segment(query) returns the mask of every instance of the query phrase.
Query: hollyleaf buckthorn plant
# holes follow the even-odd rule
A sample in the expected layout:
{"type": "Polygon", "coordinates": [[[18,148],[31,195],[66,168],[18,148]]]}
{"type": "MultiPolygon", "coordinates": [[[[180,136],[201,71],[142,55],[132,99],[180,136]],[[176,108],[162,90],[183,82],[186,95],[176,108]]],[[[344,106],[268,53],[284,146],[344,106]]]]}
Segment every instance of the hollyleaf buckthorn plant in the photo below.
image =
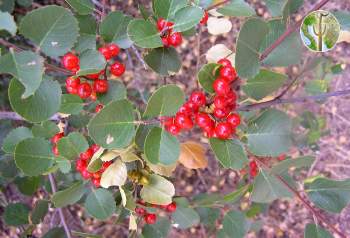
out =
{"type": "MultiPolygon", "coordinates": [[[[102,237],[101,229],[93,230],[88,226],[77,226],[67,221],[78,219],[94,224],[97,219],[100,227],[106,225],[105,221],[116,218],[112,230],[119,237],[185,237],[190,233],[182,230],[191,229],[191,236],[198,237],[203,233],[213,237],[244,237],[249,233],[254,237],[267,237],[272,224],[261,225],[270,210],[281,206],[267,206],[282,201],[304,206],[306,212],[297,227],[305,226],[305,237],[349,237],[344,224],[338,224],[326,214],[343,212],[350,201],[350,180],[344,176],[335,179],[317,174],[324,160],[316,159],[325,143],[318,145],[324,135],[334,136],[327,126],[327,120],[314,109],[327,102],[327,98],[350,94],[350,88],[332,92],[332,77],[337,74],[340,81],[344,65],[340,50],[326,56],[318,55],[317,59],[303,47],[297,33],[301,21],[294,21],[296,15],[305,17],[311,10],[327,9],[328,0],[320,0],[310,9],[300,1],[284,0],[279,5],[266,0],[264,5],[242,1],[191,1],[153,0],[151,4],[140,4],[137,10],[126,1],[72,1],[57,1],[56,5],[42,5],[44,1],[18,1],[10,0],[0,4],[1,55],[0,60],[1,85],[0,112],[2,143],[0,166],[1,195],[4,207],[0,211],[2,219],[0,236],[15,235],[19,237],[102,237]],[[292,105],[315,101],[312,111],[292,105]],[[22,196],[10,197],[16,185],[18,191],[33,198],[22,200],[22,196]],[[232,22],[239,31],[233,33],[232,22]],[[8,226],[20,227],[10,231],[8,226]]],[[[278,230],[274,236],[291,237],[301,231],[292,226],[278,230]]],[[[347,19],[350,14],[342,8],[342,12],[335,12],[344,31],[348,30],[347,19]]],[[[288,214],[269,218],[276,224],[290,224],[283,218],[296,209],[290,209],[288,214]]],[[[332,117],[337,113],[335,103],[332,107],[332,117]]],[[[341,5],[333,3],[332,10],[341,5]]]]}

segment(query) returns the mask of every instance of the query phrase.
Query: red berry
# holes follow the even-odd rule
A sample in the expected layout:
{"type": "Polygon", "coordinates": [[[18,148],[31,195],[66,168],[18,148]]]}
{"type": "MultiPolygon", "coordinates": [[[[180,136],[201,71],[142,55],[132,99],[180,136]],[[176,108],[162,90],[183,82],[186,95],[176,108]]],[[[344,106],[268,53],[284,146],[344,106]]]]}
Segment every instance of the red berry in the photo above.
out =
{"type": "Polygon", "coordinates": [[[257,163],[255,161],[252,161],[249,163],[249,167],[252,168],[257,168],[257,163]]]}
{"type": "Polygon", "coordinates": [[[258,167],[255,161],[251,161],[249,164],[249,170],[250,176],[255,177],[258,173],[258,167]]]}
{"type": "Polygon", "coordinates": [[[108,90],[109,84],[108,86],[108,81],[106,80],[98,80],[100,79],[93,81],[93,88],[95,92],[100,93],[106,93],[108,90]]]}
{"type": "Polygon", "coordinates": [[[68,77],[66,80],[66,85],[67,89],[69,87],[78,88],[78,87],[80,84],[80,78],[68,77]]]}
{"type": "Polygon", "coordinates": [[[181,33],[177,32],[174,33],[168,36],[168,41],[170,46],[171,45],[175,47],[176,47],[180,45],[181,45],[182,41],[182,37],[181,33]]]}
{"type": "Polygon", "coordinates": [[[53,145],[52,150],[53,154],[56,156],[60,155],[59,154],[59,153],[57,145],[53,145]]]}
{"type": "Polygon", "coordinates": [[[159,31],[162,31],[166,25],[168,23],[164,20],[166,19],[160,18],[159,18],[157,22],[157,27],[159,31]]]}
{"type": "Polygon", "coordinates": [[[165,127],[165,128],[170,134],[175,135],[179,134],[179,133],[181,130],[181,128],[174,123],[173,123],[165,127]]]}
{"type": "Polygon", "coordinates": [[[179,108],[178,112],[181,113],[188,114],[189,116],[192,112],[192,110],[185,104],[179,108]]]}
{"type": "Polygon", "coordinates": [[[79,171],[83,171],[87,166],[87,162],[85,160],[79,159],[76,161],[76,170],[79,171]]]}
{"type": "Polygon", "coordinates": [[[176,211],[177,206],[175,202],[171,202],[173,203],[168,204],[166,208],[167,212],[168,212],[172,213],[176,211]]]}
{"type": "Polygon", "coordinates": [[[110,161],[107,161],[103,163],[102,166],[102,171],[104,171],[114,162],[110,161]]]}
{"type": "Polygon", "coordinates": [[[170,47],[169,41],[167,37],[163,37],[161,38],[163,45],[163,46],[167,48],[168,47],[170,47]]]}
{"type": "Polygon", "coordinates": [[[209,16],[209,15],[207,11],[204,11],[204,13],[203,17],[200,22],[200,24],[205,25],[207,23],[209,16]]]}
{"type": "Polygon", "coordinates": [[[119,62],[114,62],[116,63],[112,64],[110,70],[113,75],[118,77],[122,75],[125,71],[125,67],[124,64],[123,64],[119,62]]]}
{"type": "Polygon", "coordinates": [[[232,67],[231,61],[225,58],[223,58],[221,59],[216,63],[223,65],[221,66],[225,67],[232,67]]]}
{"type": "Polygon", "coordinates": [[[113,56],[111,51],[106,47],[102,47],[97,50],[105,57],[106,61],[107,60],[111,59],[113,56]]]}
{"type": "Polygon", "coordinates": [[[77,92],[79,96],[80,97],[84,99],[90,97],[90,96],[92,93],[92,88],[90,84],[85,82],[86,83],[81,83],[78,88],[78,92],[77,92]]]}
{"type": "Polygon", "coordinates": [[[68,87],[66,87],[67,92],[70,94],[78,94],[78,88],[68,87]]]}
{"type": "Polygon", "coordinates": [[[218,138],[221,139],[228,139],[231,135],[233,132],[231,125],[227,122],[221,122],[217,124],[215,128],[215,132],[218,138]]]}
{"type": "Polygon", "coordinates": [[[103,108],[103,105],[101,104],[97,104],[95,108],[95,113],[99,113],[103,108]]]}
{"type": "Polygon", "coordinates": [[[214,125],[214,121],[212,120],[208,114],[204,113],[199,113],[197,114],[196,115],[195,120],[197,125],[202,128],[211,127],[214,125]]]}
{"type": "Polygon", "coordinates": [[[179,128],[184,129],[191,129],[193,126],[193,122],[191,118],[185,114],[183,113],[177,113],[175,117],[175,121],[174,119],[175,125],[177,125],[179,128]]]}
{"type": "Polygon", "coordinates": [[[54,144],[55,144],[64,136],[64,132],[61,132],[56,134],[51,138],[51,142],[54,144]]]}
{"type": "Polygon", "coordinates": [[[188,108],[193,112],[197,112],[199,110],[199,106],[193,102],[192,101],[188,101],[184,106],[188,108]]]}
{"type": "Polygon", "coordinates": [[[225,67],[221,67],[219,71],[221,77],[225,79],[229,82],[233,81],[236,77],[237,75],[236,70],[235,72],[234,68],[227,66],[223,66],[225,67]]]}
{"type": "Polygon", "coordinates": [[[280,161],[282,161],[286,159],[286,155],[285,154],[281,154],[280,157],[279,155],[277,159],[280,161]]]}
{"type": "Polygon", "coordinates": [[[99,79],[100,75],[100,73],[95,73],[97,74],[90,74],[85,76],[90,79],[95,80],[99,79]]]}
{"type": "Polygon", "coordinates": [[[113,57],[117,56],[119,53],[120,49],[118,45],[116,44],[112,44],[114,43],[110,44],[107,46],[107,47],[110,52],[112,56],[113,57]]]}
{"type": "Polygon", "coordinates": [[[227,117],[229,113],[229,110],[226,108],[215,108],[214,111],[214,113],[213,113],[215,117],[221,119],[227,117]]]}
{"type": "Polygon", "coordinates": [[[150,213],[148,215],[147,213],[144,217],[144,221],[148,224],[152,224],[156,223],[157,218],[156,214],[150,213]]]}
{"type": "Polygon", "coordinates": [[[140,200],[137,201],[137,204],[139,204],[143,206],[146,206],[146,202],[140,199],[140,200]]]}
{"type": "Polygon", "coordinates": [[[215,108],[223,109],[227,107],[228,103],[227,100],[224,96],[215,96],[214,101],[215,108]]]}
{"type": "Polygon", "coordinates": [[[203,128],[204,134],[205,136],[209,138],[216,137],[215,128],[214,126],[216,125],[214,125],[212,126],[205,127],[203,128]]]}
{"type": "Polygon", "coordinates": [[[103,174],[99,171],[94,173],[93,172],[92,177],[95,179],[100,179],[102,175],[103,174]]]}
{"type": "Polygon", "coordinates": [[[169,28],[170,28],[175,24],[172,22],[166,22],[166,26],[169,28]]]}
{"type": "Polygon", "coordinates": [[[70,53],[65,54],[62,59],[62,63],[64,67],[65,68],[72,71],[78,71],[79,69],[79,58],[75,55],[73,53],[69,52],[70,53]]]}
{"type": "Polygon", "coordinates": [[[100,148],[100,146],[96,144],[94,144],[90,146],[91,151],[92,149],[93,154],[97,152],[100,148]]]}
{"type": "Polygon", "coordinates": [[[91,159],[93,155],[94,154],[92,149],[90,148],[88,149],[84,152],[80,154],[80,159],[85,160],[86,160],[86,161],[91,159]]]}
{"type": "Polygon", "coordinates": [[[204,106],[206,103],[206,97],[204,93],[202,92],[195,91],[194,93],[193,91],[190,97],[190,101],[192,102],[199,107],[204,106]]]}
{"type": "Polygon", "coordinates": [[[223,78],[219,78],[215,80],[213,84],[214,92],[215,90],[216,94],[224,96],[230,91],[230,86],[228,82],[224,79],[223,78]]]}
{"type": "Polygon", "coordinates": [[[94,178],[93,177],[92,182],[96,188],[100,187],[100,180],[102,179],[98,178],[94,178]]]}
{"type": "Polygon", "coordinates": [[[89,179],[93,176],[92,175],[86,168],[82,170],[81,173],[82,177],[85,179],[89,179]]]}
{"type": "Polygon", "coordinates": [[[238,127],[236,126],[240,125],[241,121],[240,119],[240,115],[236,113],[232,113],[234,114],[230,114],[227,118],[227,122],[230,123],[233,128],[238,127]]]}
{"type": "Polygon", "coordinates": [[[144,216],[142,215],[146,214],[146,210],[145,209],[140,207],[136,207],[135,210],[136,214],[141,215],[139,216],[144,216]]]}
{"type": "Polygon", "coordinates": [[[237,97],[236,93],[231,90],[226,94],[226,96],[225,97],[228,104],[229,105],[235,105],[236,103],[237,97]]]}

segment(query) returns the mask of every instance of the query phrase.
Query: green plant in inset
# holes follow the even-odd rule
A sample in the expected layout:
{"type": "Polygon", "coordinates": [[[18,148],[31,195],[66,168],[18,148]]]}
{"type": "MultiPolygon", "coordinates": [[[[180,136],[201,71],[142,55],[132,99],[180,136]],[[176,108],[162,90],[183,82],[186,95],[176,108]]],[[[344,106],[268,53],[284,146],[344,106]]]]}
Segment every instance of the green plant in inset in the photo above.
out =
{"type": "Polygon", "coordinates": [[[329,15],[330,14],[326,13],[320,12],[317,17],[318,17],[317,21],[317,25],[315,24],[313,24],[313,30],[314,34],[318,37],[318,42],[317,49],[318,51],[322,51],[323,45],[323,41],[324,37],[326,34],[327,28],[327,24],[324,24],[323,19],[329,15]]]}

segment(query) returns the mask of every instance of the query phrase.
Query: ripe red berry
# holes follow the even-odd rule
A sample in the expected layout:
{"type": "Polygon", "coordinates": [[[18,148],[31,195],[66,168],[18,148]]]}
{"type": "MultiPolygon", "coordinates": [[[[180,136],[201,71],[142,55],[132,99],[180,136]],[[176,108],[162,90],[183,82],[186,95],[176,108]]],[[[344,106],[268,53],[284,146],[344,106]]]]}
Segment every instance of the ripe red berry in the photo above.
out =
{"type": "Polygon", "coordinates": [[[184,106],[190,109],[192,113],[194,112],[198,112],[199,108],[199,106],[191,101],[189,101],[185,103],[184,106]]]}
{"type": "Polygon", "coordinates": [[[165,19],[161,18],[159,18],[157,22],[157,27],[159,31],[162,31],[166,25],[167,23],[165,19]]]}
{"type": "Polygon", "coordinates": [[[227,117],[229,113],[229,110],[226,108],[215,108],[214,111],[214,113],[213,113],[215,117],[221,119],[227,117]]]}
{"type": "Polygon", "coordinates": [[[216,137],[215,129],[215,125],[211,126],[205,127],[203,129],[204,135],[208,138],[216,137]]]}
{"type": "Polygon", "coordinates": [[[286,159],[286,155],[284,154],[282,154],[276,158],[280,161],[282,161],[286,159]]]}
{"type": "Polygon", "coordinates": [[[56,134],[51,138],[51,142],[54,144],[55,144],[64,136],[64,132],[61,132],[56,134]]]}
{"type": "Polygon", "coordinates": [[[98,93],[106,93],[108,90],[109,84],[108,86],[108,81],[106,80],[98,80],[100,79],[93,81],[93,90],[98,93]]]}
{"type": "Polygon", "coordinates": [[[204,93],[202,92],[195,91],[194,93],[193,91],[190,97],[190,101],[192,102],[199,107],[204,106],[206,103],[206,97],[204,93]]]}
{"type": "Polygon", "coordinates": [[[91,159],[93,155],[94,154],[92,149],[90,148],[88,149],[84,152],[80,154],[80,159],[85,160],[86,160],[86,161],[91,159]]]}
{"type": "Polygon", "coordinates": [[[233,128],[238,127],[236,126],[240,125],[241,121],[240,119],[240,115],[236,113],[234,113],[230,114],[227,118],[227,122],[230,123],[233,128]]]}
{"type": "Polygon", "coordinates": [[[93,177],[92,182],[96,188],[99,188],[100,187],[100,183],[101,179],[99,178],[94,178],[93,177]]]}
{"type": "Polygon", "coordinates": [[[145,209],[140,207],[136,207],[135,210],[136,214],[141,215],[139,216],[144,216],[142,215],[146,214],[146,210],[145,209]]]}
{"type": "Polygon", "coordinates": [[[175,136],[176,135],[178,135],[181,130],[181,128],[174,123],[173,123],[169,125],[164,128],[171,134],[175,136]]]}
{"type": "Polygon", "coordinates": [[[78,171],[82,171],[87,167],[87,163],[86,160],[78,159],[76,162],[76,170],[78,171]]]}
{"type": "Polygon", "coordinates": [[[81,83],[78,88],[78,92],[77,92],[79,96],[80,97],[84,99],[90,97],[90,96],[92,93],[92,88],[90,84],[85,82],[86,83],[81,83]]]}
{"type": "Polygon", "coordinates": [[[237,96],[235,92],[231,90],[226,94],[226,96],[225,97],[228,105],[234,105],[236,104],[237,96]]]}
{"type": "Polygon", "coordinates": [[[200,22],[200,24],[205,25],[207,23],[209,16],[209,15],[207,11],[204,11],[204,13],[203,17],[200,22]]]}
{"type": "Polygon", "coordinates": [[[216,94],[224,96],[230,91],[230,86],[228,82],[223,78],[219,78],[215,80],[213,84],[214,92],[215,90],[216,94]]]}
{"type": "Polygon", "coordinates": [[[97,104],[95,108],[95,113],[99,113],[103,108],[103,105],[101,104],[97,104]]]}
{"type": "Polygon", "coordinates": [[[97,152],[100,148],[100,146],[96,144],[94,144],[90,146],[91,151],[92,149],[93,154],[97,152]]]}
{"type": "Polygon", "coordinates": [[[226,97],[222,96],[215,96],[214,101],[215,108],[223,109],[227,107],[228,103],[226,97]]]}
{"type": "Polygon", "coordinates": [[[68,87],[66,87],[67,92],[70,94],[78,94],[78,88],[68,87]]]}
{"type": "Polygon", "coordinates": [[[90,179],[92,177],[92,173],[90,173],[86,168],[82,170],[81,173],[82,177],[85,179],[90,179]]]}
{"type": "Polygon", "coordinates": [[[184,129],[188,129],[188,130],[192,128],[193,126],[193,122],[191,118],[185,114],[183,113],[177,113],[174,120],[176,126],[177,125],[179,128],[184,129]]]}
{"type": "Polygon", "coordinates": [[[69,52],[70,53],[65,54],[62,59],[62,64],[64,67],[65,68],[72,71],[76,71],[79,70],[79,58],[75,55],[73,53],[69,52]]]}
{"type": "Polygon", "coordinates": [[[59,153],[57,145],[53,145],[52,150],[53,154],[56,156],[60,155],[59,154],[59,153]]]}
{"type": "Polygon", "coordinates": [[[102,173],[103,172],[99,171],[94,173],[93,172],[92,177],[96,179],[100,179],[102,175],[102,173]]]}
{"type": "Polygon", "coordinates": [[[211,127],[214,125],[214,121],[212,120],[208,114],[204,113],[199,113],[197,114],[196,115],[195,120],[197,125],[202,128],[211,127]]]}
{"type": "Polygon", "coordinates": [[[171,45],[175,47],[179,46],[180,44],[181,46],[182,40],[182,34],[178,32],[176,32],[168,36],[168,41],[170,46],[171,45]]]}
{"type": "Polygon", "coordinates": [[[231,135],[233,132],[231,125],[227,122],[221,122],[217,124],[215,128],[215,132],[218,138],[221,139],[228,139],[231,135]]]}
{"type": "Polygon", "coordinates": [[[167,48],[168,47],[170,47],[170,43],[169,42],[168,37],[163,37],[161,38],[163,45],[163,46],[167,48]]]}
{"type": "Polygon", "coordinates": [[[255,161],[251,161],[249,164],[249,172],[252,177],[255,177],[258,173],[258,167],[256,162],[255,161]]]}
{"type": "Polygon", "coordinates": [[[168,212],[172,213],[176,211],[177,206],[175,202],[171,202],[173,203],[168,204],[166,208],[167,212],[168,212]]]}
{"type": "Polygon", "coordinates": [[[116,44],[112,44],[114,43],[110,44],[107,46],[107,47],[110,52],[112,56],[113,57],[117,56],[119,54],[120,50],[119,46],[116,44]]]}
{"type": "Polygon", "coordinates": [[[223,58],[221,59],[216,63],[223,65],[221,66],[225,67],[232,67],[231,61],[225,58],[223,58]]]}
{"type": "Polygon", "coordinates": [[[111,59],[113,56],[110,50],[106,47],[102,47],[97,50],[105,57],[106,61],[107,60],[111,59]]]}
{"type": "Polygon", "coordinates": [[[112,64],[110,70],[113,75],[118,77],[122,75],[125,71],[125,67],[124,64],[123,64],[119,62],[114,62],[116,63],[112,64]]]}
{"type": "Polygon", "coordinates": [[[69,87],[77,88],[80,84],[80,78],[68,77],[66,80],[66,85],[67,89],[69,87]]]}
{"type": "Polygon", "coordinates": [[[157,219],[157,218],[156,214],[150,213],[148,215],[147,213],[144,217],[144,221],[148,224],[155,224],[157,219]]]}
{"type": "Polygon", "coordinates": [[[227,66],[223,66],[225,67],[221,67],[219,71],[221,77],[225,79],[229,82],[233,81],[236,77],[237,75],[236,70],[235,72],[234,68],[227,66]]]}
{"type": "Polygon", "coordinates": [[[179,113],[183,113],[189,115],[193,112],[192,111],[185,103],[184,105],[180,107],[178,111],[179,113]]]}

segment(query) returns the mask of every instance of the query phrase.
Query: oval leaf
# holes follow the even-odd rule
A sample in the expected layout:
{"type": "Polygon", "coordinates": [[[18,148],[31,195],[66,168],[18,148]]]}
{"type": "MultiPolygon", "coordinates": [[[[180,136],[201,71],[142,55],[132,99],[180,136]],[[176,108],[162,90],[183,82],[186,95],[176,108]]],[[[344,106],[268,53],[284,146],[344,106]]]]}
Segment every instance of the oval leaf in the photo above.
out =
{"type": "Polygon", "coordinates": [[[153,204],[164,205],[166,205],[172,202],[172,198],[175,194],[175,189],[173,184],[164,178],[158,175],[154,174],[153,174],[149,176],[149,182],[151,182],[147,185],[144,185],[140,193],[141,198],[146,202],[153,204]]]}
{"type": "Polygon", "coordinates": [[[77,202],[81,199],[84,194],[85,189],[83,181],[78,181],[70,186],[69,188],[57,192],[52,196],[51,200],[56,208],[63,207],[69,205],[71,205],[77,202]]]}
{"type": "Polygon", "coordinates": [[[164,47],[160,48],[153,49],[144,57],[145,61],[149,67],[159,74],[162,75],[166,76],[173,75],[179,71],[181,67],[181,62],[179,56],[177,52],[174,48],[167,48],[164,47]]]}
{"type": "Polygon", "coordinates": [[[33,136],[31,130],[25,127],[19,127],[14,129],[8,134],[7,135],[3,141],[2,149],[7,153],[14,153],[15,148],[18,143],[23,140],[28,138],[32,138],[33,136]]]}
{"type": "Polygon", "coordinates": [[[111,186],[120,186],[124,185],[127,179],[127,168],[125,164],[121,160],[117,160],[111,165],[103,172],[100,183],[102,187],[107,188],[111,186]]]}
{"type": "Polygon", "coordinates": [[[198,73],[198,79],[199,83],[204,90],[209,93],[214,93],[213,84],[213,83],[219,75],[219,71],[217,70],[220,66],[220,65],[215,63],[211,63],[203,66],[198,73]]]}
{"type": "Polygon", "coordinates": [[[155,25],[148,21],[140,19],[136,19],[131,21],[128,26],[127,31],[128,36],[133,43],[138,46],[142,48],[156,48],[161,47],[164,45],[163,44],[158,31],[155,25]]]}
{"type": "Polygon", "coordinates": [[[57,146],[59,151],[60,156],[62,156],[67,159],[71,160],[72,159],[78,158],[80,154],[81,153],[87,150],[89,146],[88,143],[83,135],[77,132],[72,132],[74,133],[71,133],[67,136],[62,138],[57,142],[57,146]]]}
{"type": "Polygon", "coordinates": [[[85,204],[85,207],[88,213],[92,216],[98,219],[102,220],[106,219],[112,215],[116,210],[116,203],[115,203],[113,195],[107,190],[103,189],[99,189],[95,190],[91,190],[93,191],[87,196],[85,204]]]}
{"type": "Polygon", "coordinates": [[[181,150],[179,158],[179,162],[187,168],[192,169],[206,168],[208,165],[208,161],[206,157],[206,149],[200,144],[196,142],[192,141],[188,141],[184,143],[181,143],[180,148],[181,146],[181,150]]]}
{"type": "Polygon", "coordinates": [[[80,69],[77,73],[78,76],[84,75],[93,74],[97,73],[104,69],[106,65],[106,61],[104,57],[101,53],[96,50],[91,49],[83,52],[80,56],[80,69]]]}
{"type": "Polygon", "coordinates": [[[204,13],[202,9],[198,7],[194,6],[189,6],[182,8],[175,13],[173,30],[177,32],[182,32],[190,29],[199,23],[200,21],[203,17],[204,13]]]}

